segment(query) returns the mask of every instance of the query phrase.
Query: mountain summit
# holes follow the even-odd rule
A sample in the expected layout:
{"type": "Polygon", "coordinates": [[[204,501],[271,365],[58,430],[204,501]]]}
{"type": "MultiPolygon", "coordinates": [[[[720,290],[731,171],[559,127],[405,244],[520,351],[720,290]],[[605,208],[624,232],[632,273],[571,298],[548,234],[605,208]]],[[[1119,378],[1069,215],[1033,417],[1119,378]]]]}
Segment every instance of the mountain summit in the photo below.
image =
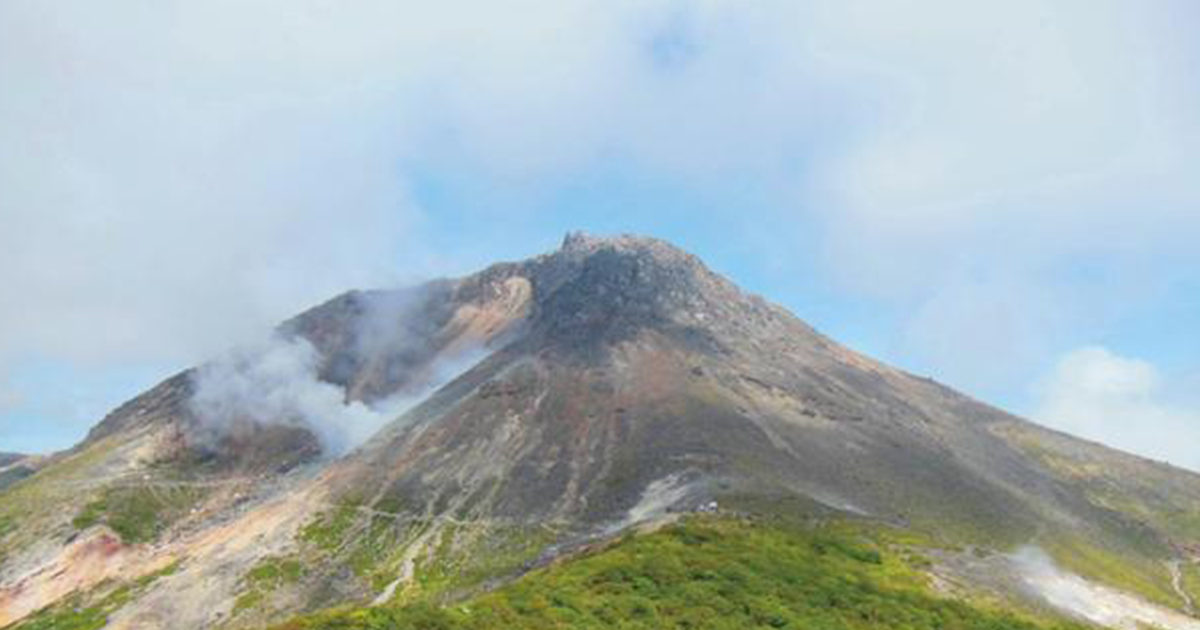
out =
{"type": "Polygon", "coordinates": [[[433,590],[446,599],[473,592],[638,525],[713,510],[782,519],[847,519],[920,533],[944,549],[930,572],[969,591],[1011,594],[1022,575],[1015,551],[1033,547],[1061,566],[1116,591],[1128,591],[1184,628],[1190,599],[1178,573],[1200,550],[1200,476],[1053,432],[842,347],[775,304],[744,292],[690,254],[658,239],[629,236],[602,238],[572,232],[556,252],[409,289],[347,293],[281,324],[271,346],[182,373],[113,412],[83,442],[0,493],[0,627],[72,595],[104,602],[106,584],[153,574],[107,614],[112,627],[251,627],[296,613],[353,602],[379,604],[433,590]]]}

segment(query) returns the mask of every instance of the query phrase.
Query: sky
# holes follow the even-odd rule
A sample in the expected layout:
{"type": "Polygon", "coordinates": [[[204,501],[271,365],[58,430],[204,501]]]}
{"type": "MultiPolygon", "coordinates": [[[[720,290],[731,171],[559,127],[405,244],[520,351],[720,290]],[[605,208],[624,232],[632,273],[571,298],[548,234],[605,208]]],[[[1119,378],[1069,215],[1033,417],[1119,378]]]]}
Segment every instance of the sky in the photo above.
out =
{"type": "Polygon", "coordinates": [[[70,446],[117,404],[173,373],[260,337],[272,324],[349,288],[403,285],[552,250],[567,230],[653,234],[690,250],[746,288],[767,296],[849,346],[1043,423],[1177,465],[1200,469],[1200,179],[1194,175],[1200,146],[1200,41],[1192,35],[1200,10],[1191,0],[1011,0],[1006,2],[733,0],[524,0],[508,3],[359,0],[58,1],[8,0],[0,6],[0,451],[45,452],[70,446]]]}

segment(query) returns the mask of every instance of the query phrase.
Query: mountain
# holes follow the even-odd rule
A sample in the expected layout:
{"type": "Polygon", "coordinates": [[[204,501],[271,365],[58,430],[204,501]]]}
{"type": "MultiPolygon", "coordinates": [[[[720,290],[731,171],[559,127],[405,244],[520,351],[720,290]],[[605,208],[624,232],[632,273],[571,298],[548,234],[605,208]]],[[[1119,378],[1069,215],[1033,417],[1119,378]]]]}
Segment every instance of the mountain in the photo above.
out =
{"type": "Polygon", "coordinates": [[[16,453],[6,453],[0,452],[0,491],[23,478],[33,474],[34,471],[35,459],[25,455],[16,453]]]}
{"type": "Polygon", "coordinates": [[[269,346],[178,374],[109,414],[82,443],[0,493],[0,623],[42,623],[86,613],[115,628],[255,627],[334,606],[469,601],[536,567],[580,560],[628,532],[678,519],[748,519],[757,523],[854,523],[869,530],[881,554],[908,558],[938,594],[1039,615],[1066,615],[1116,626],[1144,623],[1194,629],[1191,599],[1200,595],[1200,475],[1054,432],[844,348],[776,305],[742,291],[695,257],[657,239],[573,234],[553,253],[410,289],[347,293],[283,323],[269,346]]]}

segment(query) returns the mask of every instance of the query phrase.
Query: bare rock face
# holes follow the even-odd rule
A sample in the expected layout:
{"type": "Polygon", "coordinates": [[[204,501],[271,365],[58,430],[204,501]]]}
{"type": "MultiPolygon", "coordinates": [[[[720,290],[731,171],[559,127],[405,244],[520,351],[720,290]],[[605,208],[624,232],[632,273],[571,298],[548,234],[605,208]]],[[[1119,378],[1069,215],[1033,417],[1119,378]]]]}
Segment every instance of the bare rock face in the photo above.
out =
{"type": "MultiPolygon", "coordinates": [[[[1162,548],[1178,537],[1087,497],[1057,469],[1015,437],[1034,426],[935,383],[885,366],[836,344],[779,307],[745,293],[687,253],[659,240],[626,236],[605,239],[571,233],[559,251],[520,263],[500,265],[461,282],[485,292],[514,279],[529,286],[528,303],[512,331],[487,359],[381,433],[359,453],[340,465],[339,491],[385,501],[400,498],[415,511],[523,521],[555,520],[580,530],[601,530],[645,513],[647,501],[662,510],[695,505],[715,497],[767,497],[814,501],[830,508],[1004,544],[1016,544],[1048,530],[1071,529],[1106,545],[1162,548]]],[[[1183,488],[1172,500],[1195,506],[1200,477],[1173,470],[1183,488]]]]}

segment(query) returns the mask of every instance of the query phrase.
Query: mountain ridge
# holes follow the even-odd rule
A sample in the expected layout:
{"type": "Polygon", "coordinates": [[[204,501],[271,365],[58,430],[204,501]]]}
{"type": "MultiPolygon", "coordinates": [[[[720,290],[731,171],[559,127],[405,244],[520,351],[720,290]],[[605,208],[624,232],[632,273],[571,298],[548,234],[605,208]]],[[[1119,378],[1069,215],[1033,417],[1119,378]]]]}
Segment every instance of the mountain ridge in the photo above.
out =
{"type": "MultiPolygon", "coordinates": [[[[0,517],[16,524],[0,535],[0,625],[137,569],[181,562],[183,567],[113,614],[113,627],[145,627],[171,619],[182,627],[243,627],[330,605],[416,597],[435,573],[460,588],[476,587],[584,543],[714,503],[739,512],[779,512],[792,505],[808,516],[866,519],[920,532],[950,544],[1005,551],[1036,543],[1069,569],[1178,610],[1186,604],[1168,563],[1189,561],[1200,538],[1200,476],[1068,437],[847,349],[782,308],[743,291],[692,255],[661,240],[630,236],[600,238],[571,232],[556,252],[409,289],[347,292],[290,319],[277,328],[278,343],[304,348],[306,386],[336,387],[344,405],[374,405],[385,423],[365,444],[342,457],[332,451],[303,408],[289,403],[279,419],[236,410],[232,424],[213,428],[193,401],[206,368],[183,371],[109,414],[80,445],[0,495],[0,517]],[[274,562],[306,567],[302,575],[266,593],[249,576],[274,562]],[[52,514],[40,506],[50,498],[74,508],[74,514],[52,514]],[[98,549],[110,550],[98,569],[84,571],[98,549]]],[[[934,570],[957,571],[957,555],[934,570]]]]}

